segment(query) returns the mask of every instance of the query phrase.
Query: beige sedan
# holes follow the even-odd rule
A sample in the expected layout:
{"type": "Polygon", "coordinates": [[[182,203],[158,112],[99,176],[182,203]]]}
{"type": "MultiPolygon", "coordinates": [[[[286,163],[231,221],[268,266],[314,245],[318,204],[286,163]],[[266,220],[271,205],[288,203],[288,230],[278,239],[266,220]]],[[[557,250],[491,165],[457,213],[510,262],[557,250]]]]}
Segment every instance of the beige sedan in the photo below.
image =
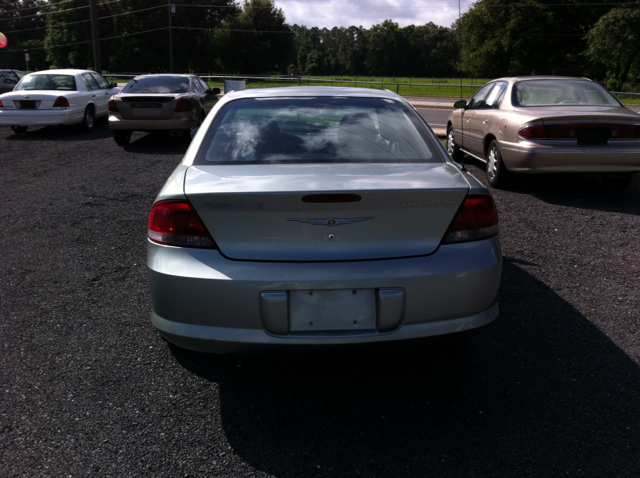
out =
{"type": "Polygon", "coordinates": [[[490,82],[481,88],[469,101],[461,100],[454,104],[455,110],[450,114],[447,125],[447,151],[454,160],[460,161],[464,153],[486,162],[487,180],[494,188],[502,187],[508,180],[510,173],[573,173],[580,172],[601,174],[605,186],[622,189],[631,183],[634,173],[640,171],[640,115],[623,106],[603,86],[582,77],[526,77],[502,78],[490,82]]]}
{"type": "Polygon", "coordinates": [[[220,92],[218,88],[211,89],[199,76],[191,74],[159,74],[137,76],[128,83],[119,94],[113,96],[108,104],[110,129],[117,144],[122,145],[129,143],[133,131],[149,132],[158,131],[169,131],[174,135],[179,136],[199,125],[215,103],[220,92]]]}

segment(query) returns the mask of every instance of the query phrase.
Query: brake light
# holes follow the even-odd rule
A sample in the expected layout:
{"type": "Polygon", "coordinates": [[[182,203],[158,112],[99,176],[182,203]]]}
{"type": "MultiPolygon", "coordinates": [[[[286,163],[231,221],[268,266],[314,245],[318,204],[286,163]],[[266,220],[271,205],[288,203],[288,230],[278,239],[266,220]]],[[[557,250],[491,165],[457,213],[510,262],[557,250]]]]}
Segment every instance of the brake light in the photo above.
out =
{"type": "Polygon", "coordinates": [[[154,205],[150,214],[148,224],[148,236],[151,241],[161,244],[184,247],[218,248],[197,213],[187,201],[168,200],[159,202],[154,205]]]}
{"type": "Polygon", "coordinates": [[[185,98],[180,98],[180,99],[177,104],[175,110],[176,112],[183,111],[191,111],[191,105],[189,101],[185,98]]]}
{"type": "Polygon", "coordinates": [[[108,111],[117,112],[119,111],[116,101],[114,99],[110,99],[108,102],[108,111]]]}
{"type": "Polygon", "coordinates": [[[497,210],[492,196],[468,196],[461,207],[446,233],[442,244],[446,244],[475,241],[492,237],[498,234],[499,230],[497,210]]]}
{"type": "Polygon", "coordinates": [[[520,137],[531,139],[576,139],[578,135],[578,130],[608,130],[610,139],[619,139],[636,140],[640,135],[640,125],[636,124],[596,123],[560,123],[546,125],[542,124],[525,126],[519,129],[518,133],[520,137]]]}
{"type": "Polygon", "coordinates": [[[66,108],[71,107],[67,98],[63,96],[58,96],[60,97],[57,97],[53,105],[53,108],[66,108]]]}
{"type": "Polygon", "coordinates": [[[548,139],[547,132],[544,125],[529,125],[524,127],[520,128],[518,132],[519,136],[526,138],[539,139],[548,139]]]}
{"type": "Polygon", "coordinates": [[[0,108],[3,108],[4,106],[1,100],[0,102],[0,108]]]}

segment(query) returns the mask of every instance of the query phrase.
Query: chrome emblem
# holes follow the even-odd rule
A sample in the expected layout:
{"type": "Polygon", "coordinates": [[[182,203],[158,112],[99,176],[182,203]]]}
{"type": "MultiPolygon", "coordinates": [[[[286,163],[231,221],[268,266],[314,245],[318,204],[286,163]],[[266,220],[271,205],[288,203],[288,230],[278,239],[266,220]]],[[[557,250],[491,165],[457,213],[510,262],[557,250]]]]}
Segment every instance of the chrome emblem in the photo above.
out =
{"type": "Polygon", "coordinates": [[[355,222],[359,222],[367,220],[375,219],[374,215],[367,217],[340,218],[288,218],[287,221],[295,221],[305,223],[309,223],[313,225],[324,225],[332,227],[338,225],[350,224],[355,222]]]}

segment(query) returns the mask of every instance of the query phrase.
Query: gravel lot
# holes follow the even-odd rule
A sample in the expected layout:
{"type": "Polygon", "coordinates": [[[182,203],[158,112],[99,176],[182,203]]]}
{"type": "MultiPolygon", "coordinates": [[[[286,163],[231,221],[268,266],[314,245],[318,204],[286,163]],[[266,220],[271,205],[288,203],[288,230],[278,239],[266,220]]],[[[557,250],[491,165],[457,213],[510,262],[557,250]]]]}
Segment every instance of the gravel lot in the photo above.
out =
{"type": "MultiPolygon", "coordinates": [[[[2,158],[0,162],[0,332],[2,366],[0,372],[0,477],[521,477],[640,476],[640,218],[640,177],[624,192],[603,191],[597,176],[522,177],[512,190],[495,192],[501,218],[504,272],[500,298],[501,316],[488,330],[464,344],[430,344],[406,348],[298,356],[252,357],[209,356],[174,349],[161,340],[149,322],[150,302],[146,280],[146,218],[153,198],[186,149],[186,141],[137,133],[125,149],[115,146],[104,120],[93,133],[84,134],[68,128],[43,128],[18,137],[7,128],[0,128],[2,158]]],[[[468,170],[483,178],[482,165],[471,163],[468,170]]]]}

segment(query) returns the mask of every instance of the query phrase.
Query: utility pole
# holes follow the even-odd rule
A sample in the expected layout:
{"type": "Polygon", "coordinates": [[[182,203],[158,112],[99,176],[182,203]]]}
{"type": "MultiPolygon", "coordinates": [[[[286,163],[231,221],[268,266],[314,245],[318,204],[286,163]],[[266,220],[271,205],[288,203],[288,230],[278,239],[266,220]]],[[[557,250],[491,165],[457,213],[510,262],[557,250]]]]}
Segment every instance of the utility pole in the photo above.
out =
{"type": "Polygon", "coordinates": [[[96,0],[90,0],[90,12],[91,18],[92,36],[94,59],[94,67],[95,71],[102,74],[101,61],[99,39],[98,22],[97,13],[97,9],[96,0]]]}
{"type": "Polygon", "coordinates": [[[172,27],[172,14],[175,13],[175,5],[170,3],[169,8],[169,39],[170,61],[170,68],[168,72],[173,73],[174,69],[173,50],[172,27]]]}

